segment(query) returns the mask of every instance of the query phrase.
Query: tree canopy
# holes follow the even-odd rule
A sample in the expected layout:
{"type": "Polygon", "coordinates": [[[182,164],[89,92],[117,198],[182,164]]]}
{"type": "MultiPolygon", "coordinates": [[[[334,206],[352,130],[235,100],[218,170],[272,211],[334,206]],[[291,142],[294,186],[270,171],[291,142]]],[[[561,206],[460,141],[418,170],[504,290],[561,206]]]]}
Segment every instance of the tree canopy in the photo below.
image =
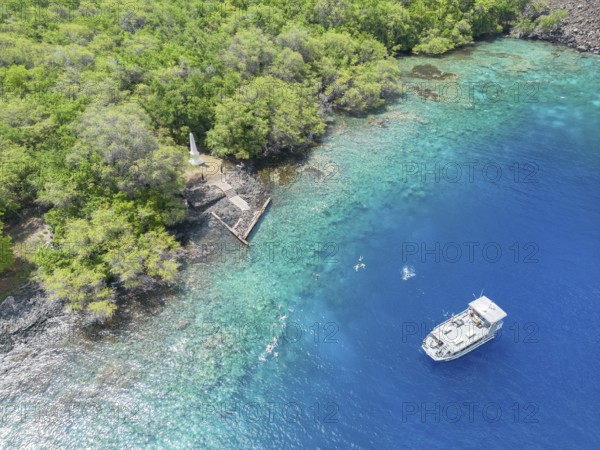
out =
{"type": "MultiPolygon", "coordinates": [[[[0,216],[13,221],[25,205],[40,204],[52,231],[52,245],[37,252],[38,278],[51,297],[66,299],[72,308],[100,318],[113,314],[116,288],[140,285],[148,279],[173,280],[176,270],[177,243],[166,230],[185,216],[186,208],[180,198],[188,132],[194,131],[199,143],[218,156],[241,158],[264,157],[276,152],[292,152],[311,143],[325,131],[324,116],[331,110],[355,114],[381,107],[387,99],[400,95],[396,58],[405,53],[439,54],[472,42],[477,36],[501,32],[517,19],[528,0],[300,0],[216,1],[188,0],[130,0],[116,9],[113,0],[98,0],[92,3],[60,1],[38,2],[26,12],[19,2],[8,2],[0,12],[0,216]]],[[[10,240],[0,233],[0,246],[10,248],[10,240]]],[[[0,270],[10,267],[13,259],[3,258],[0,270]]]]}

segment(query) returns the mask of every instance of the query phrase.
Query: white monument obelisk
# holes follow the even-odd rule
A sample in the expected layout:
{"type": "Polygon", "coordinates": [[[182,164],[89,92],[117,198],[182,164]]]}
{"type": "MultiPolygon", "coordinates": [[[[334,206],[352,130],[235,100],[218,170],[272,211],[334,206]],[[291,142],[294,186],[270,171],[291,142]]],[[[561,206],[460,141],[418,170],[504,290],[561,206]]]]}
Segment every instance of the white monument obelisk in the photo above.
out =
{"type": "Polygon", "coordinates": [[[196,166],[204,164],[204,162],[200,157],[199,153],[197,149],[194,137],[192,133],[191,132],[189,136],[190,138],[190,154],[191,156],[189,160],[189,163],[196,166]]]}

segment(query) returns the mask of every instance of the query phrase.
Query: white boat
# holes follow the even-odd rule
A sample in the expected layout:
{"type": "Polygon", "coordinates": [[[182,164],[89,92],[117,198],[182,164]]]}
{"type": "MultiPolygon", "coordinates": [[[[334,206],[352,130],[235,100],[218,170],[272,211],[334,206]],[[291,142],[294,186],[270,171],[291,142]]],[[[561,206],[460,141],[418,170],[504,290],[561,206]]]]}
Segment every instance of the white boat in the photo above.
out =
{"type": "Polygon", "coordinates": [[[456,359],[472,351],[495,337],[496,333],[503,327],[503,320],[507,315],[502,309],[486,296],[481,297],[469,303],[469,308],[435,327],[426,337],[422,344],[422,348],[434,361],[448,361],[456,359]]]}

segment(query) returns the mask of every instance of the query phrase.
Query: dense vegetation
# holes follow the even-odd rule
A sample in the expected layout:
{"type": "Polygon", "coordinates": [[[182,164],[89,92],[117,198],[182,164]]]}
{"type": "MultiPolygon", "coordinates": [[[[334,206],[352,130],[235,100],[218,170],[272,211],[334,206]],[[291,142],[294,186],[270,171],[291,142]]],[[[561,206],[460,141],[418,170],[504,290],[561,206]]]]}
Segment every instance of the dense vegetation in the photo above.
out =
{"type": "MultiPolygon", "coordinates": [[[[0,217],[9,218],[27,205],[41,205],[53,233],[52,244],[36,252],[37,277],[51,297],[67,299],[71,307],[101,318],[113,313],[116,286],[133,287],[149,279],[171,280],[175,277],[177,244],[165,229],[185,217],[181,179],[187,134],[191,131],[215,155],[249,159],[276,151],[290,151],[307,144],[325,131],[324,116],[331,109],[356,113],[380,107],[386,99],[401,94],[394,58],[405,52],[440,54],[471,42],[477,36],[505,31],[518,17],[527,0],[281,0],[206,2],[194,0],[134,0],[120,4],[103,0],[85,2],[32,0],[5,4],[0,11],[0,217]]],[[[7,256],[0,264],[0,271],[13,263],[7,256]]],[[[0,236],[0,245],[9,249],[9,239],[0,236]]]]}
{"type": "Polygon", "coordinates": [[[519,35],[530,36],[537,33],[548,34],[558,31],[564,20],[570,13],[564,9],[558,9],[550,10],[548,1],[544,0],[530,0],[523,13],[514,25],[514,29],[519,35]]]}

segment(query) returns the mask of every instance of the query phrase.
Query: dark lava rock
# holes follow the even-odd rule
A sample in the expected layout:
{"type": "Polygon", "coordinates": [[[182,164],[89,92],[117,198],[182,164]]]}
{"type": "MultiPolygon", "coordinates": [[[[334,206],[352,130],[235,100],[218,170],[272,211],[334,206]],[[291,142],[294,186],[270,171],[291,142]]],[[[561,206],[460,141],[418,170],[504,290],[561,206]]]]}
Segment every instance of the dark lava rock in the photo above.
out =
{"type": "MultiPolygon", "coordinates": [[[[551,11],[559,9],[567,10],[569,14],[562,22],[557,30],[547,33],[542,32],[538,27],[532,32],[527,34],[521,33],[517,37],[545,40],[550,42],[563,44],[579,51],[600,54],[600,2],[597,0],[547,0],[548,8],[541,12],[542,15],[548,15],[551,11]]],[[[535,13],[531,9],[526,15],[532,19],[536,18],[535,13]]]]}
{"type": "MultiPolygon", "coordinates": [[[[75,318],[64,311],[64,302],[49,301],[35,283],[29,283],[16,291],[12,296],[4,298],[0,303],[0,353],[10,352],[15,346],[33,340],[51,340],[52,336],[48,331],[58,326],[71,327],[75,318]]],[[[56,338],[56,332],[53,337],[56,338]]]]}

